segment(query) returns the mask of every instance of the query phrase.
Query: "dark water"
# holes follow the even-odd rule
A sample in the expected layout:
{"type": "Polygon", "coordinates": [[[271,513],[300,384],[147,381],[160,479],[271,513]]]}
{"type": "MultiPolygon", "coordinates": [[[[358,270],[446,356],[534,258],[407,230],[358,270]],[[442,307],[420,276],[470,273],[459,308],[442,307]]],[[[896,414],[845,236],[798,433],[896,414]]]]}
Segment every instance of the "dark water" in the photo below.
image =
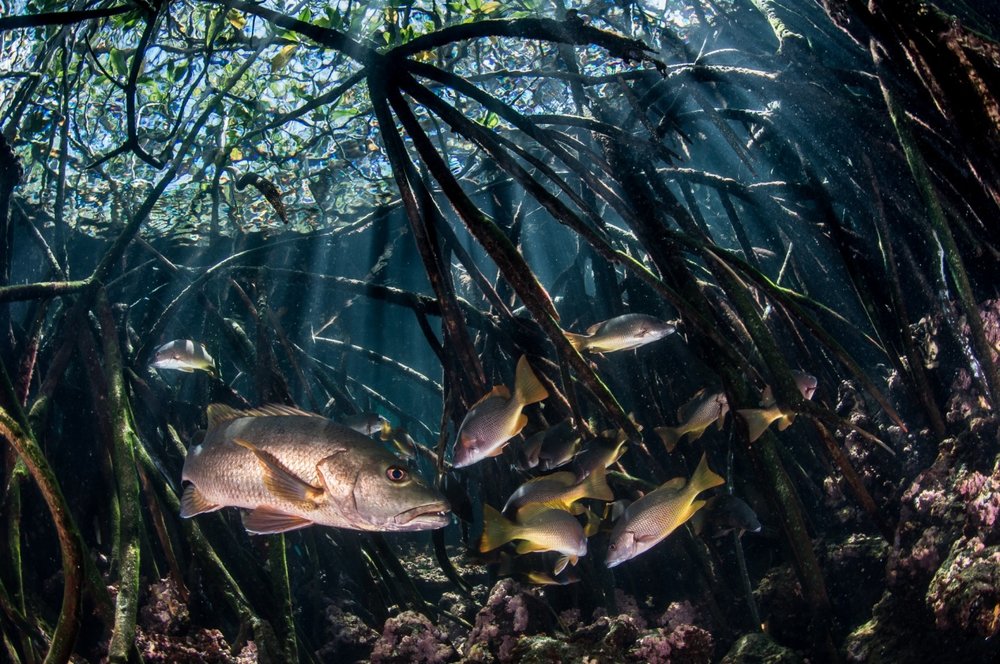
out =
{"type": "MultiPolygon", "coordinates": [[[[2,22],[66,9],[51,2],[0,3],[0,224],[1,436],[6,442],[0,521],[0,661],[285,662],[508,662],[993,661],[1000,627],[1000,471],[995,410],[1000,303],[996,292],[1000,67],[996,9],[989,3],[869,4],[755,2],[516,4],[468,2],[273,6],[201,3],[2,22]],[[395,473],[411,474],[449,504],[448,526],[407,532],[322,525],[331,500],[346,514],[399,487],[395,473]],[[387,423],[362,434],[331,427],[319,440],[296,434],[295,416],[252,440],[221,434],[206,413],[211,403],[242,411],[277,403],[339,422],[372,413],[387,423]],[[213,371],[153,367],[158,348],[175,339],[203,345],[213,371]],[[261,505],[316,525],[270,534],[248,534],[240,514],[261,505]],[[578,353],[564,336],[630,313],[647,315],[646,327],[595,337],[578,353]],[[518,411],[494,385],[514,391],[522,356],[548,395],[518,411]],[[517,491],[535,491],[544,476],[563,500],[534,497],[502,527],[483,525],[517,491]],[[315,449],[329,442],[370,461],[332,481],[315,449]],[[212,457],[226,445],[243,455],[192,482],[191,459],[212,457]],[[211,492],[231,478],[263,487],[264,499],[211,492]],[[528,463],[533,438],[560,425],[541,450],[564,463],[528,463]],[[218,510],[181,518],[195,488],[218,510]],[[457,447],[488,447],[456,469],[457,447]],[[667,322],[676,331],[652,340],[648,326],[667,322]],[[349,482],[360,493],[334,499],[349,482]]],[[[418,503],[389,497],[400,513],[418,503]]]]}

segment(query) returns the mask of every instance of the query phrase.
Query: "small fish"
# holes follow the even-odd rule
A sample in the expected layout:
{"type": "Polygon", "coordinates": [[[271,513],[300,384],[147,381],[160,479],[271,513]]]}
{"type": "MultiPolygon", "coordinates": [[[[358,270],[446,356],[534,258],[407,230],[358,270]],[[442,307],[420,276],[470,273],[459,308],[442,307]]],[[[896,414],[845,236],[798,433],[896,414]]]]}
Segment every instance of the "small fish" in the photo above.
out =
{"type": "Polygon", "coordinates": [[[705,430],[714,423],[721,429],[729,409],[728,401],[724,392],[717,392],[709,393],[703,388],[689,401],[678,409],[677,416],[682,423],[675,427],[660,426],[653,429],[663,442],[668,452],[672,452],[683,437],[688,434],[690,442],[701,437],[705,430]]]}
{"type": "Polygon", "coordinates": [[[367,436],[382,432],[389,424],[385,417],[376,413],[361,413],[361,414],[343,417],[339,419],[339,423],[367,436]]]}
{"type": "Polygon", "coordinates": [[[181,516],[185,518],[229,506],[247,509],[243,522],[248,532],[259,534],[281,533],[315,524],[370,531],[409,531],[441,528],[450,522],[450,506],[443,496],[405,468],[397,458],[362,434],[317,415],[284,406],[273,405],[240,412],[219,403],[208,407],[209,427],[202,443],[189,449],[183,466],[182,481],[186,483],[181,502],[181,516]]]}
{"type": "Polygon", "coordinates": [[[525,459],[525,469],[538,467],[543,471],[552,470],[570,462],[579,449],[582,438],[575,428],[571,417],[528,438],[523,447],[525,459]]]}
{"type": "Polygon", "coordinates": [[[528,421],[522,410],[527,405],[541,401],[548,397],[548,392],[532,371],[526,357],[522,355],[517,364],[513,396],[505,386],[497,386],[470,408],[459,429],[455,450],[453,466],[459,468],[471,465],[487,457],[500,455],[507,441],[518,434],[528,421]]]}
{"type": "Polygon", "coordinates": [[[190,340],[179,339],[168,342],[156,349],[151,366],[160,369],[171,369],[189,373],[198,370],[204,371],[215,377],[217,373],[214,360],[203,344],[190,340]]]}
{"type": "MultiPolygon", "coordinates": [[[[738,409],[737,411],[747,423],[750,443],[756,441],[773,422],[778,421],[778,430],[782,431],[788,428],[794,421],[796,413],[785,413],[776,404],[772,388],[768,384],[763,391],[761,403],[763,407],[756,409],[738,409]]],[[[813,376],[804,372],[794,370],[792,372],[796,385],[803,397],[807,400],[811,400],[818,385],[818,380],[813,376]]]]}
{"type": "Polygon", "coordinates": [[[605,479],[605,471],[602,467],[581,482],[577,482],[575,475],[571,472],[561,471],[529,480],[520,486],[509,498],[502,511],[506,514],[523,514],[531,510],[542,508],[560,509],[576,514],[584,513],[583,507],[575,504],[579,500],[590,498],[607,502],[614,500],[613,494],[605,479]]]}
{"type": "Polygon", "coordinates": [[[484,508],[484,529],[479,548],[480,552],[490,551],[514,540],[522,540],[515,549],[518,554],[542,551],[555,551],[562,554],[555,566],[554,574],[558,575],[569,563],[575,564],[587,552],[587,540],[582,527],[574,516],[562,510],[548,510],[536,511],[526,518],[513,521],[507,519],[488,503],[484,508]]]}
{"type": "Polygon", "coordinates": [[[577,480],[581,481],[599,469],[606,469],[618,461],[627,449],[626,445],[628,438],[624,431],[619,431],[617,436],[613,441],[603,437],[592,440],[587,448],[576,455],[573,461],[572,468],[576,474],[577,480]]]}
{"type": "Polygon", "coordinates": [[[381,440],[390,444],[394,453],[399,457],[408,460],[416,458],[418,451],[416,442],[408,433],[405,428],[401,427],[392,428],[386,420],[381,428],[380,437],[381,440]]]}
{"type": "Polygon", "coordinates": [[[645,314],[629,313],[593,325],[583,334],[563,332],[567,339],[579,352],[588,351],[592,353],[602,353],[634,349],[663,338],[675,332],[677,325],[645,314]]]}
{"type": "Polygon", "coordinates": [[[692,517],[691,524],[695,534],[708,536],[714,538],[721,537],[731,532],[736,532],[740,537],[745,532],[760,532],[762,527],[756,515],[747,503],[737,497],[730,494],[723,493],[712,497],[706,502],[705,506],[692,517]]]}
{"type": "Polygon", "coordinates": [[[685,522],[707,502],[703,500],[696,500],[698,494],[710,488],[724,484],[725,480],[710,469],[707,462],[707,458],[704,454],[690,480],[686,481],[681,477],[670,480],[633,503],[627,508],[612,530],[606,564],[610,569],[643,553],[665,538],[685,522]]]}
{"type": "Polygon", "coordinates": [[[569,585],[580,581],[582,577],[572,568],[568,567],[558,574],[553,574],[543,569],[547,563],[551,565],[558,560],[551,560],[554,554],[539,554],[535,556],[515,556],[500,552],[500,560],[497,572],[498,577],[516,577],[525,582],[535,585],[569,585]]]}

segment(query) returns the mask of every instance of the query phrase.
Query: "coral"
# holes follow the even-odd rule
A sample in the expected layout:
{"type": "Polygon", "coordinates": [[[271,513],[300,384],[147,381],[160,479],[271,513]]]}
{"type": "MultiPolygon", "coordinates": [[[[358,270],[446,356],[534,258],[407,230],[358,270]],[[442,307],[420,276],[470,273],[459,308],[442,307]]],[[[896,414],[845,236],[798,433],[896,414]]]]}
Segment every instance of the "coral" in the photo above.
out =
{"type": "Polygon", "coordinates": [[[187,630],[190,620],[190,616],[187,605],[183,602],[176,584],[172,578],[166,578],[151,584],[148,589],[149,601],[140,608],[140,619],[142,624],[161,634],[175,635],[187,630]]]}
{"type": "Polygon", "coordinates": [[[458,654],[443,632],[432,624],[424,615],[411,611],[407,611],[388,619],[385,623],[382,634],[372,650],[371,657],[372,664],[440,664],[457,660],[458,654]]]}
{"type": "Polygon", "coordinates": [[[646,662],[650,664],[670,664],[712,662],[713,641],[709,632],[693,625],[685,624],[670,630],[660,628],[644,633],[628,651],[629,661],[646,662]]]}
{"type": "Polygon", "coordinates": [[[167,578],[153,583],[148,587],[146,601],[140,608],[136,634],[136,648],[144,662],[168,664],[249,664],[257,661],[256,646],[251,642],[247,643],[236,657],[220,630],[193,626],[183,594],[172,579],[167,578]]]}
{"type": "Polygon", "coordinates": [[[656,624],[661,627],[666,627],[672,629],[684,624],[694,624],[698,622],[698,613],[689,601],[672,602],[656,621],[656,624]]]}
{"type": "Polygon", "coordinates": [[[498,657],[500,662],[510,661],[519,634],[535,634],[547,631],[553,626],[549,611],[545,609],[538,598],[532,593],[538,590],[526,591],[512,578],[503,578],[493,587],[485,604],[476,616],[474,626],[465,644],[465,657],[471,661],[488,661],[498,657]]]}
{"type": "Polygon", "coordinates": [[[954,543],[948,558],[933,577],[927,592],[927,601],[934,613],[936,625],[941,629],[954,629],[967,633],[971,637],[990,638],[1000,630],[1000,546],[985,546],[981,539],[975,538],[960,538],[954,543]]]}
{"type": "Polygon", "coordinates": [[[348,612],[339,606],[332,604],[327,607],[325,616],[326,620],[325,630],[327,641],[316,654],[323,661],[349,662],[367,660],[375,643],[378,639],[378,633],[370,627],[358,616],[348,612]]]}

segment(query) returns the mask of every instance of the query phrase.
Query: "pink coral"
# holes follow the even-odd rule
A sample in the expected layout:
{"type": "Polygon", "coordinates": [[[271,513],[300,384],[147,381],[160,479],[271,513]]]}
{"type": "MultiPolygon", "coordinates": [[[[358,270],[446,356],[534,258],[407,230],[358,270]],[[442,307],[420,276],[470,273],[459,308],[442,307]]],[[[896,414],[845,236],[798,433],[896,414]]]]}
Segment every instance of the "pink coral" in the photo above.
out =
{"type": "Polygon", "coordinates": [[[1000,546],[987,546],[978,538],[960,538],[953,546],[948,559],[939,569],[932,580],[927,592],[927,600],[934,613],[937,626],[942,629],[956,629],[986,639],[996,634],[1000,628],[1000,555],[1000,546]]]}
{"type": "Polygon", "coordinates": [[[661,616],[657,619],[656,624],[662,627],[666,627],[673,629],[685,624],[693,624],[697,622],[698,615],[696,610],[690,602],[686,600],[681,602],[674,602],[670,604],[661,616]]]}
{"type": "Polygon", "coordinates": [[[375,645],[371,655],[371,664],[443,664],[457,659],[457,653],[451,644],[447,642],[446,636],[423,615],[412,611],[406,611],[385,621],[382,635],[375,645]]]}

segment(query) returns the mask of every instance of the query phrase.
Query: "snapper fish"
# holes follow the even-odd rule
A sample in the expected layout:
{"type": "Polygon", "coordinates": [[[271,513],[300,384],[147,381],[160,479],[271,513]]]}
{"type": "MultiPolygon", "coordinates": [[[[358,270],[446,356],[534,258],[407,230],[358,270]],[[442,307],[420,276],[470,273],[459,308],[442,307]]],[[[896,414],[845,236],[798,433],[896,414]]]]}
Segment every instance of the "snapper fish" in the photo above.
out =
{"type": "Polygon", "coordinates": [[[321,416],[277,404],[241,412],[217,403],[208,407],[209,427],[202,442],[188,450],[181,477],[186,484],[181,501],[181,516],[186,518],[225,507],[237,507],[249,510],[242,520],[247,531],[256,534],[282,533],[315,524],[368,531],[411,531],[441,528],[450,522],[450,506],[444,497],[399,462],[396,457],[360,433],[321,416]]]}
{"type": "Polygon", "coordinates": [[[745,532],[760,532],[762,528],[757,516],[746,502],[731,494],[723,493],[709,499],[703,509],[699,510],[691,519],[691,524],[695,534],[718,538],[733,531],[740,537],[745,532]]]}
{"type": "MultiPolygon", "coordinates": [[[[762,408],[750,409],[740,409],[736,411],[747,423],[750,443],[756,441],[772,423],[777,421],[779,431],[783,431],[793,424],[796,414],[795,412],[785,413],[777,404],[773,394],[773,390],[769,384],[763,391],[761,402],[762,408]]],[[[803,397],[807,400],[811,400],[818,385],[817,378],[804,372],[793,369],[792,373],[796,385],[803,397]]]]}
{"type": "Polygon", "coordinates": [[[155,350],[151,366],[160,369],[170,369],[190,373],[196,370],[204,371],[213,376],[217,376],[215,362],[203,344],[191,340],[177,339],[162,345],[155,350]]]}
{"type": "Polygon", "coordinates": [[[721,391],[710,393],[703,388],[687,403],[681,406],[677,412],[677,417],[682,423],[675,427],[660,426],[653,429],[663,442],[668,452],[672,452],[678,443],[687,435],[690,441],[697,440],[713,423],[717,423],[717,427],[721,430],[730,408],[725,393],[721,391]]]}
{"type": "Polygon", "coordinates": [[[607,567],[612,568],[645,552],[664,539],[689,519],[706,504],[706,500],[696,500],[698,494],[710,488],[724,484],[725,480],[710,469],[707,462],[707,458],[704,454],[690,480],[679,477],[671,480],[629,505],[612,530],[606,563],[607,567]]]}
{"type": "Polygon", "coordinates": [[[555,551],[562,554],[555,564],[554,574],[559,575],[571,562],[574,566],[580,557],[585,556],[587,549],[587,539],[582,526],[574,516],[565,511],[550,509],[532,512],[529,516],[512,521],[505,518],[494,508],[486,503],[484,507],[484,529],[479,548],[480,552],[488,552],[514,540],[521,540],[515,549],[518,554],[546,551],[555,551]]]}
{"type": "Polygon", "coordinates": [[[562,471],[532,479],[521,485],[509,498],[502,511],[506,514],[516,514],[523,515],[537,509],[544,508],[558,509],[568,511],[574,514],[584,513],[584,508],[576,503],[583,499],[594,499],[607,502],[614,500],[613,494],[605,479],[605,468],[600,468],[578,483],[575,473],[562,471]]]}
{"type": "Polygon", "coordinates": [[[495,387],[471,407],[459,428],[452,467],[461,468],[474,464],[485,458],[500,455],[505,444],[520,432],[527,423],[527,418],[522,411],[525,406],[541,401],[548,397],[548,392],[533,372],[526,357],[522,356],[517,363],[513,395],[506,386],[500,385],[495,387]]]}
{"type": "Polygon", "coordinates": [[[663,338],[675,332],[677,326],[672,322],[664,321],[645,314],[631,313],[615,317],[593,325],[583,334],[563,332],[567,339],[578,352],[603,353],[635,349],[663,338]]]}

